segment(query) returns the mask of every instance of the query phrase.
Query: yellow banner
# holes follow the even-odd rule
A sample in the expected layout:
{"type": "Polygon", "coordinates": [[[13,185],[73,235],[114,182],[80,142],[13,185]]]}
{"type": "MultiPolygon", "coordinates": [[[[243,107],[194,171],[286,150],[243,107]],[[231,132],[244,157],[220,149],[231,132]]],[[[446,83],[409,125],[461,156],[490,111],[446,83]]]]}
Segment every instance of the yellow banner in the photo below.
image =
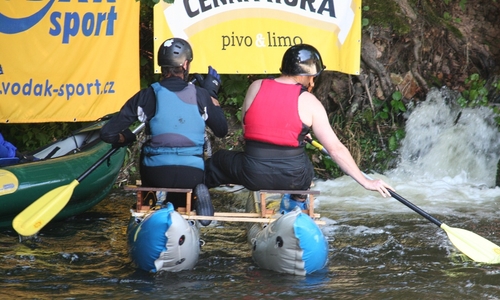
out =
{"type": "MultiPolygon", "coordinates": [[[[186,39],[193,47],[194,57],[190,72],[206,73],[210,64],[220,73],[233,74],[278,74],[282,57],[287,48],[293,45],[303,43],[310,44],[317,48],[321,55],[326,69],[351,74],[359,74],[361,41],[361,0],[318,0],[314,1],[298,0],[213,0],[202,1],[175,0],[173,4],[167,4],[162,0],[154,7],[155,51],[166,38],[177,37],[186,39]]],[[[160,68],[156,67],[155,72],[160,74],[160,68]]]]}
{"type": "Polygon", "coordinates": [[[132,0],[117,1],[113,0],[0,0],[0,123],[71,122],[91,121],[110,113],[118,111],[126,100],[139,90],[139,3],[132,0]]]}

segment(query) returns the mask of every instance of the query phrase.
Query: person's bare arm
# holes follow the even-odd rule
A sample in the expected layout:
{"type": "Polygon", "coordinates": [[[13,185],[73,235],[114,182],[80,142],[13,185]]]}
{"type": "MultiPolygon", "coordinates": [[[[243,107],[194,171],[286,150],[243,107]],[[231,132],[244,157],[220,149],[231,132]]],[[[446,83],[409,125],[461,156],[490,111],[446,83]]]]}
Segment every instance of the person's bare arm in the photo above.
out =
{"type": "Polygon", "coordinates": [[[304,123],[311,126],[316,137],[325,148],[333,159],[346,174],[350,176],[365,188],[369,190],[378,191],[381,195],[385,197],[390,195],[387,189],[394,189],[382,180],[371,180],[365,177],[357,165],[348,149],[341,142],[331,127],[325,110],[323,106],[315,96],[309,93],[302,93],[299,104],[300,116],[304,123]]]}

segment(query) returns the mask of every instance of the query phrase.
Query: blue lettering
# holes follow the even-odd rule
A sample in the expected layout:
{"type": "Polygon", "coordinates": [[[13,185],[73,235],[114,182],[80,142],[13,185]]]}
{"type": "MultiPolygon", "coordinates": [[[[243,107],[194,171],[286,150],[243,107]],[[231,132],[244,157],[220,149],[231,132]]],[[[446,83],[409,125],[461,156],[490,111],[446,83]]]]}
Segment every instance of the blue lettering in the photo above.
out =
{"type": "Polygon", "coordinates": [[[59,88],[54,88],[54,86],[48,78],[43,82],[37,83],[31,78],[24,83],[18,82],[0,82],[0,95],[22,95],[26,96],[49,97],[56,95],[60,97],[65,97],[67,101],[76,96],[83,96],[97,94],[95,95],[106,94],[112,94],[116,93],[114,81],[110,81],[102,82],[98,79],[92,82],[82,83],[64,83],[59,86],[59,88]]]}
{"type": "Polygon", "coordinates": [[[117,13],[115,12],[115,8],[116,7],[112,6],[108,15],[108,21],[106,30],[106,34],[107,36],[111,36],[114,35],[114,24],[117,19],[117,13]]]}
{"type": "Polygon", "coordinates": [[[93,85],[93,83],[87,83],[87,92],[90,96],[91,92],[91,89],[93,85]]]}
{"type": "Polygon", "coordinates": [[[109,82],[110,88],[109,89],[109,93],[115,93],[115,90],[113,89],[114,85],[114,81],[110,81],[112,82],[109,82]]]}
{"type": "Polygon", "coordinates": [[[11,93],[14,95],[20,94],[19,93],[21,89],[21,85],[20,84],[16,82],[16,83],[13,84],[12,87],[11,93]]]}
{"type": "MultiPolygon", "coordinates": [[[[62,36],[62,44],[69,44],[71,37],[77,36],[80,31],[82,35],[87,37],[94,36],[99,36],[101,33],[101,28],[105,30],[105,35],[110,36],[114,35],[115,23],[118,17],[115,6],[111,6],[108,12],[97,12],[99,13],[87,12],[82,16],[77,12],[66,12],[63,17],[62,12],[53,12],[50,17],[50,19],[52,26],[49,30],[49,34],[53,36],[62,36]]],[[[80,0],[77,2],[88,2],[84,0],[80,0]]],[[[115,0],[109,0],[106,2],[115,2],[115,0]]],[[[101,1],[95,0],[93,2],[99,2],[101,1]]]]}
{"type": "Polygon", "coordinates": [[[106,14],[103,14],[99,13],[97,17],[97,21],[96,28],[95,33],[96,31],[96,35],[99,35],[101,31],[101,25],[106,19],[106,14]]]}
{"type": "Polygon", "coordinates": [[[37,96],[41,96],[42,94],[43,86],[40,84],[36,84],[34,88],[34,95],[37,96]]]}
{"type": "Polygon", "coordinates": [[[86,13],[83,18],[82,27],[82,33],[87,37],[92,35],[94,26],[94,19],[92,13],[86,13]]]}
{"type": "Polygon", "coordinates": [[[27,84],[26,82],[25,84],[24,84],[22,89],[23,95],[27,96],[31,94],[33,82],[33,78],[32,80],[31,77],[27,84]]]}
{"type": "Polygon", "coordinates": [[[77,95],[81,96],[84,95],[85,91],[84,85],[80,83],[79,83],[76,88],[76,91],[77,95]]]}
{"type": "Polygon", "coordinates": [[[100,94],[101,92],[100,90],[101,86],[101,82],[97,79],[96,78],[95,84],[96,90],[96,94],[100,94]]]}
{"type": "Polygon", "coordinates": [[[44,96],[52,96],[52,84],[49,84],[49,80],[46,80],[45,87],[45,91],[44,96]]]}
{"type": "MultiPolygon", "coordinates": [[[[57,95],[59,96],[63,96],[64,94],[64,90],[63,89],[64,85],[61,85],[61,86],[57,95]]],[[[57,90],[54,90],[54,92],[57,92],[57,90]]]]}
{"type": "Polygon", "coordinates": [[[77,12],[71,13],[67,12],[66,14],[65,12],[65,17],[63,35],[63,44],[65,44],[69,43],[69,36],[76,36],[77,33],[80,26],[80,21],[79,16],[77,12]]]}
{"type": "MultiPolygon", "coordinates": [[[[58,2],[67,3],[71,2],[73,0],[58,0],[58,2]]],[[[78,3],[89,3],[89,0],[78,0],[78,3]]],[[[100,0],[93,0],[92,3],[101,3],[104,1],[100,0]]],[[[110,3],[116,3],[116,0],[108,0],[105,2],[110,3]]]]}
{"type": "Polygon", "coordinates": [[[59,12],[55,12],[51,14],[50,18],[51,22],[54,27],[55,28],[50,28],[49,33],[50,35],[54,36],[58,36],[61,32],[61,27],[58,21],[60,18],[61,20],[61,13],[59,12]]]}
{"type": "Polygon", "coordinates": [[[66,84],[66,97],[68,101],[73,95],[75,91],[75,88],[73,84],[66,84]]]}
{"type": "Polygon", "coordinates": [[[2,82],[2,90],[3,94],[7,94],[7,93],[9,89],[10,85],[9,81],[8,83],[2,82]]]}

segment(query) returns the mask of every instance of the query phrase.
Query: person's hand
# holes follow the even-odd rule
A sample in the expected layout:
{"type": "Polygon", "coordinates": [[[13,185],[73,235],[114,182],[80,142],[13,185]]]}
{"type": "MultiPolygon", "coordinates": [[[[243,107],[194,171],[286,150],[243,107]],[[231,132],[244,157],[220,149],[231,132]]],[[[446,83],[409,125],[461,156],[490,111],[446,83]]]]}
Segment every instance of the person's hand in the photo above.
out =
{"type": "Polygon", "coordinates": [[[218,99],[218,92],[220,88],[221,84],[220,76],[215,69],[210,66],[208,68],[208,73],[204,79],[203,76],[199,74],[194,74],[194,78],[198,81],[200,86],[204,88],[209,92],[210,96],[216,98],[214,99],[218,99]]]}
{"type": "Polygon", "coordinates": [[[369,180],[369,184],[366,188],[369,190],[376,191],[380,193],[383,197],[391,197],[391,195],[389,191],[390,190],[394,191],[394,188],[393,188],[382,180],[380,179],[374,179],[367,177],[369,180]]]}
{"type": "Polygon", "coordinates": [[[136,142],[136,136],[131,130],[127,128],[119,134],[119,141],[116,143],[112,144],[112,147],[115,148],[125,147],[134,142],[135,140],[136,142]]]}

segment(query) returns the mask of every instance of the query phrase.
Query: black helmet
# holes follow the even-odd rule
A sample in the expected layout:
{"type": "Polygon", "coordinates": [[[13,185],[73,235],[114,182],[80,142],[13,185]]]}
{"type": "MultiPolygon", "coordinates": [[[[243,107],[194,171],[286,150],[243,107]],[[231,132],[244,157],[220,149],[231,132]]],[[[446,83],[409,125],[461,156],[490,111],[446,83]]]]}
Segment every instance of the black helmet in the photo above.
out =
{"type": "Polygon", "coordinates": [[[310,45],[306,44],[298,44],[300,45],[295,45],[289,48],[285,53],[282,60],[282,64],[280,70],[283,75],[293,75],[316,76],[320,74],[326,67],[323,65],[321,57],[317,49],[310,45]]]}
{"type": "Polygon", "coordinates": [[[193,54],[192,49],[188,42],[180,38],[170,38],[165,41],[159,48],[158,53],[158,65],[162,67],[177,67],[181,66],[186,60],[190,63],[193,59],[193,54]]]}

